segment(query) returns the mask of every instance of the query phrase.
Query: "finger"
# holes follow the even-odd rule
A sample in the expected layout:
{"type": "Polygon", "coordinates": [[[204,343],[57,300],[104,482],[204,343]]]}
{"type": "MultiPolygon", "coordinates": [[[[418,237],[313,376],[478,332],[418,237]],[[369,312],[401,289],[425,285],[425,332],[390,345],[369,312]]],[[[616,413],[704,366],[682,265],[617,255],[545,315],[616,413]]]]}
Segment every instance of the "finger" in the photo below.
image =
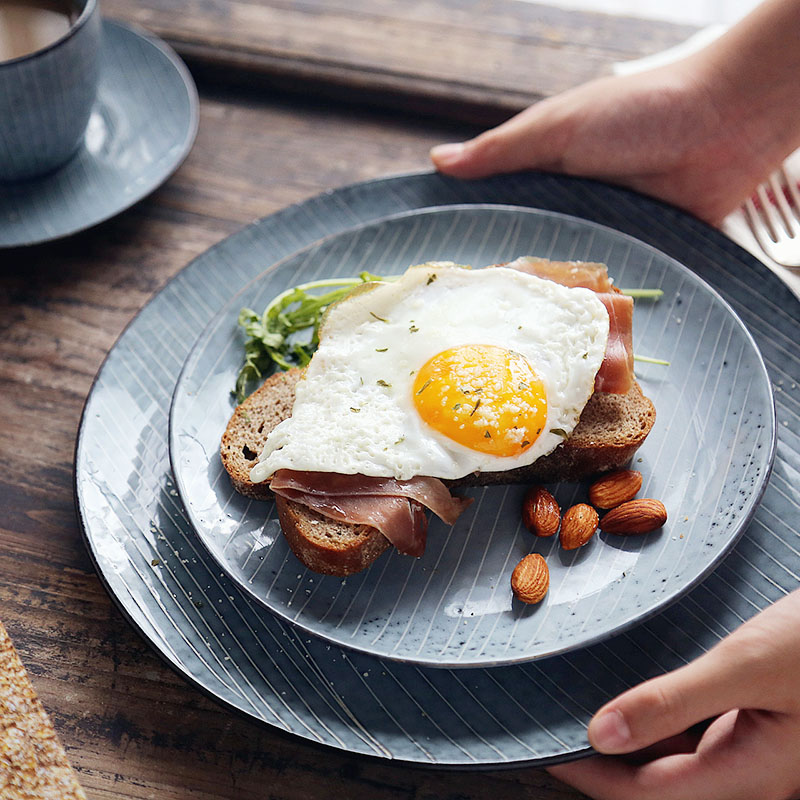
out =
{"type": "Polygon", "coordinates": [[[617,800],[625,800],[622,793],[627,785],[637,800],[644,800],[635,793],[641,790],[636,784],[636,768],[641,765],[670,755],[690,753],[695,751],[701,736],[701,731],[694,729],[655,744],[640,751],[624,756],[595,756],[548,768],[549,772],[555,777],[587,793],[598,800],[603,800],[607,797],[617,800]]]}
{"type": "Polygon", "coordinates": [[[589,741],[598,752],[611,754],[632,752],[685,731],[695,724],[733,709],[763,707],[764,697],[763,688],[753,681],[753,675],[740,658],[730,658],[730,646],[722,647],[718,646],[695,661],[673,672],[646,682],[624,693],[601,708],[591,721],[588,730],[589,741]]]}
{"type": "Polygon", "coordinates": [[[621,787],[631,784],[631,791],[638,791],[638,787],[634,788],[636,783],[636,767],[641,765],[670,755],[690,753],[695,751],[705,728],[700,726],[650,746],[640,751],[620,757],[596,756],[549,768],[548,771],[560,780],[586,792],[591,791],[591,795],[599,800],[606,796],[621,800],[621,787]]]}
{"type": "MultiPolygon", "coordinates": [[[[777,770],[768,775],[763,768],[766,756],[763,748],[753,742],[750,731],[736,733],[738,712],[733,711],[716,720],[708,729],[696,752],[677,752],[640,763],[627,756],[600,756],[549,768],[551,775],[599,800],[694,800],[701,797],[705,800],[751,800],[758,793],[769,794],[768,785],[778,786],[782,782],[773,780],[777,770]]],[[[775,738],[773,750],[779,751],[780,740],[775,738]]]]}
{"type": "MultiPolygon", "coordinates": [[[[634,797],[635,773],[636,767],[626,763],[617,757],[595,756],[568,763],[549,767],[545,770],[554,777],[597,800],[627,800],[627,797],[634,797]]],[[[636,800],[645,800],[638,796],[636,800]]]]}
{"type": "Polygon", "coordinates": [[[631,764],[621,756],[599,756],[548,768],[548,772],[558,779],[589,795],[596,800],[695,800],[699,798],[706,800],[732,800],[740,795],[732,795],[730,779],[713,769],[702,770],[697,768],[699,760],[695,753],[680,753],[670,755],[642,764],[631,764]]]}
{"type": "Polygon", "coordinates": [[[669,755],[681,753],[690,753],[695,751],[707,726],[707,722],[700,725],[695,726],[684,732],[653,744],[647,747],[624,756],[625,761],[631,765],[642,764],[669,755]]]}
{"type": "Polygon", "coordinates": [[[430,153],[433,163],[440,172],[456,177],[469,179],[536,168],[553,168],[557,161],[560,148],[559,139],[552,134],[551,127],[547,122],[547,100],[527,109],[501,125],[465,142],[440,145],[433,148],[430,153]]]}

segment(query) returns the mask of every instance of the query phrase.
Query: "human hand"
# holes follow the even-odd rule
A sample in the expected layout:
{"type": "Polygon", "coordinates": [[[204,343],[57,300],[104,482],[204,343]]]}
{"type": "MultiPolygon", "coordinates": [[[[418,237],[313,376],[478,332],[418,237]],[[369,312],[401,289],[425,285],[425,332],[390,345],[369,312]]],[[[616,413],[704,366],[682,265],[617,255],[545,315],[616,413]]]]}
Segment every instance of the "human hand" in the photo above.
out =
{"type": "Polygon", "coordinates": [[[638,74],[598,79],[535,104],[503,124],[465,143],[436,146],[430,153],[437,170],[456,177],[472,178],[527,169],[537,169],[609,180],[670,202],[712,223],[719,223],[727,213],[736,208],[774,167],[770,151],[752,145],[761,133],[741,119],[742,107],[720,98],[713,72],[692,59],[638,74]]]}
{"type": "Polygon", "coordinates": [[[675,671],[636,686],[600,708],[588,727],[589,742],[603,755],[549,768],[550,773],[598,800],[781,800],[800,796],[800,589],[760,613],[695,661],[675,671]],[[698,731],[695,725],[714,719],[698,731]]]}

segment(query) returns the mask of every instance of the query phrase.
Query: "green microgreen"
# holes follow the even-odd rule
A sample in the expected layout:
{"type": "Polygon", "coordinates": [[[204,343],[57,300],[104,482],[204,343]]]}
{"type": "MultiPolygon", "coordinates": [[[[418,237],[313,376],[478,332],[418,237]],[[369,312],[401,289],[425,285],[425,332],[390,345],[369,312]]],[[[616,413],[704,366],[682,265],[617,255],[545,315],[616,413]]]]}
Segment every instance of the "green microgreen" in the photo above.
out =
{"type": "Polygon", "coordinates": [[[319,343],[319,329],[325,310],[332,304],[342,299],[356,287],[369,282],[391,280],[363,271],[358,277],[319,280],[308,282],[287,290],[275,297],[260,315],[248,307],[240,310],[238,321],[247,338],[244,345],[244,362],[237,377],[234,393],[238,404],[244,400],[252,383],[265,377],[277,367],[283,370],[308,364],[319,343]],[[311,331],[307,339],[301,340],[296,334],[311,331]],[[320,289],[330,289],[322,294],[313,293],[320,289]]]}
{"type": "Polygon", "coordinates": [[[640,288],[638,289],[632,288],[620,289],[621,293],[636,299],[660,299],[664,293],[662,289],[650,289],[640,288]]]}
{"type": "Polygon", "coordinates": [[[669,366],[671,362],[661,359],[653,358],[645,356],[634,354],[634,361],[638,361],[643,363],[647,363],[665,366],[669,366]]]}

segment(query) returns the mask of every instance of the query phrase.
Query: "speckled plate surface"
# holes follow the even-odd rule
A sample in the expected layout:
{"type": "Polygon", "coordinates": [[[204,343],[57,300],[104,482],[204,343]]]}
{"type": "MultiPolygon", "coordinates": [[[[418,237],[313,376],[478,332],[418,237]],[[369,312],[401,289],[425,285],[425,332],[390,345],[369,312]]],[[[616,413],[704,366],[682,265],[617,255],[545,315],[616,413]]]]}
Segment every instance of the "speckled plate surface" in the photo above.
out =
{"type": "Polygon", "coordinates": [[[100,85],[82,148],[72,160],[54,173],[34,180],[0,185],[0,247],[31,245],[61,238],[93,226],[125,210],[163,183],[183,161],[192,147],[198,126],[198,103],[196,89],[187,69],[171,49],[157,38],[118,22],[104,20],[100,85]]]}
{"type": "MultiPolygon", "coordinates": [[[[413,211],[349,230],[309,247],[275,265],[231,299],[198,340],[177,383],[172,407],[170,443],[173,471],[186,511],[203,544],[240,587],[286,620],[330,641],[382,657],[432,666],[488,666],[534,659],[580,647],[626,628],[669,603],[703,577],[729,549],[752,514],[767,479],[773,454],[774,420],[770,381],[755,343],[735,314],[713,289],[678,262],[631,237],[594,223],[550,212],[499,206],[457,206],[413,211]],[[495,486],[465,492],[475,500],[452,529],[433,517],[423,558],[403,557],[393,548],[370,568],[345,580],[308,571],[288,549],[271,502],[250,501],[234,492],[218,456],[219,440],[234,406],[230,393],[243,359],[243,338],[236,323],[242,306],[262,310],[277,294],[297,284],[321,278],[353,276],[363,270],[396,275],[410,264],[428,260],[449,260],[476,266],[503,262],[525,254],[608,263],[617,287],[664,289],[663,300],[636,302],[634,340],[636,352],[670,361],[669,367],[637,364],[637,378],[658,411],[657,424],[638,454],[635,465],[645,476],[640,496],[662,499],[671,517],[665,527],[647,536],[625,537],[600,534],[578,551],[564,552],[556,539],[533,538],[520,521],[524,486],[495,486]],[[509,582],[512,568],[531,550],[545,555],[552,581],[546,599],[534,608],[514,601],[509,582]]],[[[572,483],[550,486],[562,508],[587,499],[586,486],[572,483]]]]}
{"type": "MultiPolygon", "coordinates": [[[[427,173],[358,184],[316,197],[260,221],[216,246],[190,264],[139,313],[112,349],[87,400],[76,451],[76,494],[87,546],[112,597],[153,648],[182,675],[221,702],[255,720],[314,742],[370,756],[438,766],[469,767],[552,763],[589,753],[584,729],[592,713],[609,697],[648,677],[676,667],[699,654],[766,605],[797,586],[800,567],[800,403],[795,385],[800,377],[800,303],[769,270],[722,235],[679,212],[625,191],[590,181],[535,174],[463,183],[427,173]],[[170,470],[168,454],[169,403],[182,366],[200,332],[235,293],[272,264],[325,237],[384,216],[420,208],[466,203],[515,204],[571,214],[628,233],[684,264],[718,290],[745,323],[760,348],[776,392],[778,443],[773,471],[756,513],[730,553],[705,580],[669,608],[620,634],[562,655],[510,666],[470,669],[429,668],[383,659],[341,647],[307,633],[263,607],[221,570],[190,524],[170,470]]],[[[701,492],[704,475],[694,476],[701,492]]]]}

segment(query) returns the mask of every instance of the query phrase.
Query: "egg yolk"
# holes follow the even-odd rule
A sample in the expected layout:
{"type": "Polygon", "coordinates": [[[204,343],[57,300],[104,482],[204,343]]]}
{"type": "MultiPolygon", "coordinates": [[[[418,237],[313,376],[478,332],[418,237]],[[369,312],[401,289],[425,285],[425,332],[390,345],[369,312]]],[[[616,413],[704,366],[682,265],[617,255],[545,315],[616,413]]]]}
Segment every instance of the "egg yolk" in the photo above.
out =
{"type": "Polygon", "coordinates": [[[529,362],[519,353],[491,345],[464,345],[445,350],[432,357],[416,374],[413,387],[413,400],[420,417],[431,427],[446,437],[472,450],[500,457],[517,456],[530,447],[543,430],[547,419],[547,402],[545,389],[529,362]]]}

